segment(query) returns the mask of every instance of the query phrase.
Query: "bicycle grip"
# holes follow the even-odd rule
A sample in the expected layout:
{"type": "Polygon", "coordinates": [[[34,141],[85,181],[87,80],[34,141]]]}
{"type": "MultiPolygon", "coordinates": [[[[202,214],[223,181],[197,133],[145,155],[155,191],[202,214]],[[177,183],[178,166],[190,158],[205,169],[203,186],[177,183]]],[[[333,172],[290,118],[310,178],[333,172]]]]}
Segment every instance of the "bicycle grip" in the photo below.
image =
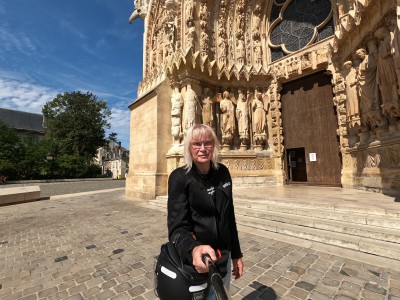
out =
{"type": "Polygon", "coordinates": [[[213,264],[211,257],[209,254],[203,254],[202,257],[202,261],[206,266],[207,264],[207,259],[209,263],[213,264]]]}

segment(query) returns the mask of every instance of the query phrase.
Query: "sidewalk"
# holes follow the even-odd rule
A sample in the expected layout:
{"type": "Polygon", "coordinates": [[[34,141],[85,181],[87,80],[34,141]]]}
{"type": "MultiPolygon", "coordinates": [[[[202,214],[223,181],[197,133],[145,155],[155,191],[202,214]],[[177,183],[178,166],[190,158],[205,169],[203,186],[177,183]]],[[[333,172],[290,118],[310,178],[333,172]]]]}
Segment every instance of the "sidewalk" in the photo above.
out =
{"type": "Polygon", "coordinates": [[[109,189],[121,188],[125,188],[125,180],[115,180],[108,178],[97,180],[98,179],[70,180],[41,181],[25,181],[22,183],[8,183],[4,185],[0,185],[0,189],[3,188],[19,187],[24,186],[40,186],[41,192],[41,197],[48,197],[58,195],[62,195],[67,194],[94,191],[109,189]]]}
{"type": "MultiPolygon", "coordinates": [[[[151,209],[144,202],[126,198],[122,189],[53,196],[48,200],[3,207],[0,208],[0,300],[19,299],[156,299],[152,289],[154,257],[158,255],[160,245],[167,240],[166,213],[151,209]]],[[[245,274],[241,279],[232,281],[231,290],[234,299],[310,299],[314,300],[335,299],[367,299],[400,300],[400,270],[383,269],[379,266],[361,263],[349,257],[342,257],[314,250],[245,232],[239,232],[242,249],[244,253],[245,274]]],[[[343,198],[342,204],[347,202],[351,205],[360,198],[371,197],[379,200],[383,210],[388,205],[395,210],[400,203],[392,202],[381,195],[358,191],[339,189],[335,190],[294,188],[280,190],[275,188],[275,195],[272,189],[235,189],[235,197],[261,199],[278,196],[289,201],[300,201],[296,196],[300,193],[303,200],[313,199],[331,205],[339,205],[338,198],[343,198]]]]}

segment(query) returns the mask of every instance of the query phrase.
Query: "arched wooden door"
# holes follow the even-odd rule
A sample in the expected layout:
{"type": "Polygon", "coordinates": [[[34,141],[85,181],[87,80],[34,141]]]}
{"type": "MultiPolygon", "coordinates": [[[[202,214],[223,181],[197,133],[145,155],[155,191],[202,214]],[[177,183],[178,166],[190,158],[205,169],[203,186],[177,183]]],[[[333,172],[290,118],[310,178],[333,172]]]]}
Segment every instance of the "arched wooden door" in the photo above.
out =
{"type": "Polygon", "coordinates": [[[332,100],[333,96],[332,91],[331,78],[323,73],[317,73],[298,80],[284,84],[281,97],[282,105],[283,132],[285,149],[287,178],[289,183],[301,182],[305,182],[310,185],[318,185],[341,186],[341,158],[339,148],[339,143],[336,131],[338,127],[336,111],[332,100]]]}

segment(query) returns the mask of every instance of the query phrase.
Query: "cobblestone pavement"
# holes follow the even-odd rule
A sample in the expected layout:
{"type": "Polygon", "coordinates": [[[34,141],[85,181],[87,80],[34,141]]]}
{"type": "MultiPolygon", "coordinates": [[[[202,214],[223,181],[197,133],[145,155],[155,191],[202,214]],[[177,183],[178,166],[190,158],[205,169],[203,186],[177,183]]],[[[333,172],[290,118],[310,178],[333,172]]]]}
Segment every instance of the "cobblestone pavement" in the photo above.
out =
{"type": "Polygon", "coordinates": [[[120,188],[125,188],[125,180],[117,180],[107,179],[105,180],[89,180],[75,181],[59,182],[37,183],[29,183],[29,182],[22,184],[12,184],[0,185],[0,188],[24,186],[39,185],[41,190],[41,196],[44,197],[67,194],[84,192],[100,190],[120,188]]]}
{"type": "MultiPolygon", "coordinates": [[[[154,258],[158,253],[160,245],[167,240],[165,213],[148,208],[145,203],[128,199],[123,196],[123,190],[88,194],[71,197],[56,196],[46,200],[9,206],[0,207],[0,300],[21,299],[27,300],[36,299],[156,299],[152,289],[154,258]]],[[[350,259],[341,257],[254,235],[240,232],[241,243],[244,254],[245,274],[241,279],[232,281],[231,290],[234,299],[309,299],[316,300],[373,299],[400,300],[400,271],[383,269],[378,266],[364,264],[350,259]]]]}

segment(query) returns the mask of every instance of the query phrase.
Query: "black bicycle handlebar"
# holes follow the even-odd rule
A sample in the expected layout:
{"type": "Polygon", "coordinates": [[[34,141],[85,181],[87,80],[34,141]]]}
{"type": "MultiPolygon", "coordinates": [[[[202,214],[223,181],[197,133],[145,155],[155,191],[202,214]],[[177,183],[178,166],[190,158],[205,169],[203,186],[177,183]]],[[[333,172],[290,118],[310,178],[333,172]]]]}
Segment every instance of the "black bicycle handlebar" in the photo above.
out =
{"type": "Polygon", "coordinates": [[[211,258],[208,254],[203,254],[202,256],[202,260],[205,265],[208,265],[210,279],[211,283],[214,288],[217,300],[231,300],[231,298],[223,283],[222,278],[213,262],[211,258]]]}

